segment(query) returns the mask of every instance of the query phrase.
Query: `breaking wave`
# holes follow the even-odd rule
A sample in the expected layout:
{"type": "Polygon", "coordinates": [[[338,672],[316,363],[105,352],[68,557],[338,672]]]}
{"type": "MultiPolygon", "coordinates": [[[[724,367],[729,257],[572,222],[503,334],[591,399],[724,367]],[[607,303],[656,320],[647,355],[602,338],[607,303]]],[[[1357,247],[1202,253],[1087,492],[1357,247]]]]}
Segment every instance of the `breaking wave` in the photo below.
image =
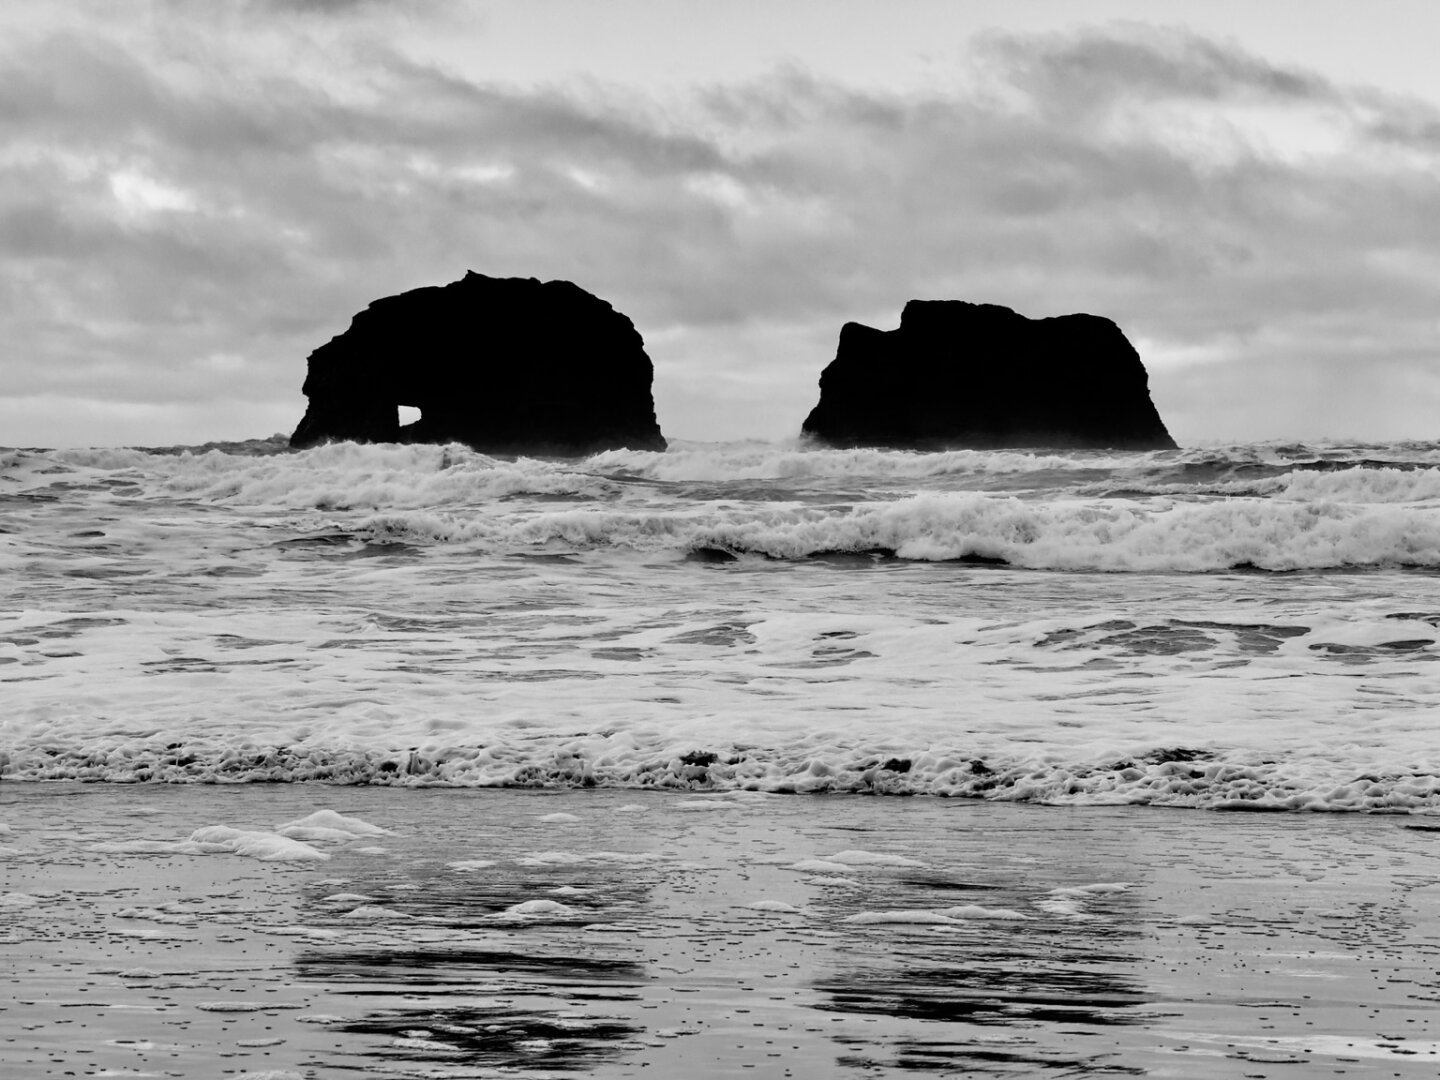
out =
{"type": "Polygon", "coordinates": [[[720,740],[713,749],[661,740],[646,746],[629,737],[596,734],[511,745],[352,749],[273,746],[214,747],[136,740],[117,745],[31,751],[3,760],[6,779],[192,783],[316,782],[417,787],[609,787],[643,789],[934,796],[1075,805],[1150,805],[1233,811],[1367,811],[1435,813],[1440,810],[1440,778],[1433,769],[1417,768],[1378,774],[1340,761],[1302,758],[1281,763],[1253,754],[1160,746],[1130,757],[1061,760],[1052,752],[1043,759],[1018,753],[977,757],[960,747],[817,749],[809,739],[787,746],[737,748],[720,740]]]}
{"type": "Polygon", "coordinates": [[[872,505],[835,510],[796,506],[650,511],[574,509],[538,513],[517,519],[421,512],[371,515],[354,524],[358,533],[374,541],[473,543],[511,551],[538,548],[626,548],[642,552],[705,552],[794,560],[826,554],[872,554],[917,561],[981,561],[1039,570],[1142,571],[1213,571],[1245,566],[1274,571],[1386,566],[1429,567],[1440,565],[1440,516],[1427,509],[1236,499],[1203,503],[1040,503],[979,495],[923,495],[872,505]]]}
{"type": "Polygon", "coordinates": [[[161,453],[135,449],[15,451],[0,457],[0,493],[34,501],[92,491],[96,500],[124,499],[129,507],[199,503],[292,519],[303,534],[318,513],[330,515],[323,528],[380,542],[468,544],[503,553],[556,550],[625,550],[654,554],[801,559],[830,554],[863,554],[926,562],[961,560],[1058,571],[1206,572],[1248,567],[1274,571],[1440,566],[1440,450],[1429,444],[1364,447],[1253,446],[1139,453],[946,452],[820,449],[801,443],[676,444],[668,453],[614,451],[575,461],[493,458],[459,446],[333,444],[302,452],[278,452],[273,440],[262,440],[247,454],[218,449],[161,453]]]}

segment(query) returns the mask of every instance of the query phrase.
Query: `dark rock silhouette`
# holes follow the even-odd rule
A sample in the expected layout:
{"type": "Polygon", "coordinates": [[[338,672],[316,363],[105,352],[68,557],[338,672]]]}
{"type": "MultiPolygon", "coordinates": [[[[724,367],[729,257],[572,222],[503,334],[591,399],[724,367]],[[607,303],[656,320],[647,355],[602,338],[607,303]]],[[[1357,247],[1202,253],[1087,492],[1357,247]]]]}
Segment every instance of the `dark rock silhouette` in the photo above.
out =
{"type": "Polygon", "coordinates": [[[1032,320],[1004,307],[960,301],[911,301],[905,305],[898,330],[884,331],[849,322],[841,330],[836,357],[820,375],[820,400],[804,423],[802,432],[837,447],[873,446],[918,449],[1023,447],[1149,449],[1176,448],[1150,398],[1146,371],[1136,351],[1113,321],[1083,313],[1032,320]]]}
{"type": "Polygon", "coordinates": [[[353,318],[350,328],[310,354],[304,387],[309,405],[290,441],[297,449],[333,440],[439,443],[456,441],[487,453],[572,456],[619,448],[662,450],[667,446],[656,420],[651,389],[654,369],[631,319],[571,282],[489,277],[471,272],[458,281],[376,300],[353,318]],[[402,428],[397,410],[400,405],[418,407],[421,419],[402,428]]]}

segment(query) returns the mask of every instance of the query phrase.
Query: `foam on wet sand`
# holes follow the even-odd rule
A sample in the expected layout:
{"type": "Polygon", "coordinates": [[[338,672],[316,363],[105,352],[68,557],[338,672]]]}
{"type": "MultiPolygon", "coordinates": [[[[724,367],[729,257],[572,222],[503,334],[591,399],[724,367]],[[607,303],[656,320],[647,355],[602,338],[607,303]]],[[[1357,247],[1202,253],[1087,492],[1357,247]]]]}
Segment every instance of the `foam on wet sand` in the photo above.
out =
{"type": "Polygon", "coordinates": [[[694,813],[693,797],[606,791],[410,791],[247,786],[222,793],[226,819],[343,831],[352,838],[321,840],[329,860],[267,860],[235,836],[286,838],[274,829],[193,826],[217,807],[214,789],[4,784],[0,804],[27,853],[8,862],[0,937],[16,964],[0,981],[0,1062],[7,1080],[38,1080],[63,1059],[114,1075],[296,1074],[541,1076],[546,1074],[731,1076],[746,1065],[815,1079],[858,1068],[877,1078],[948,1072],[977,1077],[1125,1070],[1200,1078],[1257,1074],[1289,1062],[1317,1075],[1384,1067],[1385,1075],[1433,1075],[1437,1064],[1440,898],[1432,895],[1436,836],[1396,818],[1348,815],[1233,816],[1130,807],[1076,809],[929,800],[765,799],[763,815],[720,796],[732,813],[694,813]],[[131,805],[143,798],[160,811],[143,816],[152,847],[136,843],[131,805]],[[382,828],[392,853],[380,861],[361,852],[382,828]],[[310,816],[325,801],[346,817],[310,816]],[[204,845],[203,855],[160,844],[204,845]]]}

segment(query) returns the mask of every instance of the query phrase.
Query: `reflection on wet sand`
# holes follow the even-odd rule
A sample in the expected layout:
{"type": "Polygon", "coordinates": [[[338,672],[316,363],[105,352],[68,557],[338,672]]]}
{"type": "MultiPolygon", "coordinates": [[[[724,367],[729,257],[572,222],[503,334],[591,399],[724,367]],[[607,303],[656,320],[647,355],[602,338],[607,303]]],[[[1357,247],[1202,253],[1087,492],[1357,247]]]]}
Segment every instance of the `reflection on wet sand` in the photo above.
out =
{"type": "Polygon", "coordinates": [[[1147,1017],[1126,1011],[1153,1000],[1133,975],[1039,968],[1036,955],[1020,952],[995,955],[973,954],[962,960],[967,966],[930,967],[885,973],[861,969],[816,983],[829,999],[816,1007],[839,1012],[872,1013],[923,1020],[993,1025],[1041,1023],[1100,1026],[1139,1023],[1147,1017]]]}
{"type": "Polygon", "coordinates": [[[966,1076],[1034,1075],[1033,1069],[1067,1070],[1067,1074],[1110,1073],[1142,1074],[1145,1070],[1122,1065],[1113,1049],[1088,1055],[1077,1036],[1096,1035],[1102,1027],[1142,1023],[1151,1017],[1135,1008],[1152,1000],[1134,975],[1048,966],[1036,952],[987,953],[980,949],[950,964],[886,971],[858,968],[817,983],[827,998],[814,1007],[823,1011],[878,1016],[943,1025],[944,1034],[925,1038],[907,1033],[888,1041],[838,1039],[837,1064],[870,1072],[878,1068],[951,1072],[961,1069],[966,1076]]]}
{"type": "Polygon", "coordinates": [[[603,1061],[620,1056],[641,1029],[617,1019],[608,1020],[569,1015],[561,1011],[535,1011],[498,1004],[494,1006],[439,1007],[383,1012],[339,1025],[340,1031],[384,1041],[363,1053],[365,1058],[421,1066],[438,1061],[504,1073],[539,1069],[575,1072],[592,1068],[603,1061]]]}
{"type": "Polygon", "coordinates": [[[624,1017],[588,1011],[595,1002],[634,1001],[635,995],[625,990],[643,979],[642,967],[631,962],[490,948],[353,948],[344,947],[303,951],[294,961],[299,980],[326,983],[336,997],[353,999],[361,1015],[335,1019],[332,1028],[359,1037],[325,1065],[389,1062],[419,1066],[435,1062],[498,1070],[530,1069],[583,1070],[623,1053],[644,1029],[624,1017]]]}
{"type": "Polygon", "coordinates": [[[647,882],[577,855],[574,861],[547,862],[544,856],[518,855],[505,844],[496,844],[495,859],[457,861],[446,867],[424,861],[373,878],[362,861],[340,891],[327,881],[308,891],[303,909],[308,923],[344,936],[335,944],[303,949],[294,959],[295,978],[300,983],[323,984],[335,998],[353,1002],[329,1027],[357,1038],[323,1065],[373,1070],[380,1061],[420,1074],[442,1062],[446,1068],[521,1074],[534,1070],[578,1073],[623,1056],[645,1029],[612,1007],[638,1000],[635,991],[648,977],[634,949],[591,934],[576,941],[576,932],[646,910],[647,882]],[[357,915],[377,932],[356,938],[357,915]]]}
{"type": "Polygon", "coordinates": [[[457,985],[472,989],[488,986],[491,991],[501,984],[510,987],[513,976],[522,976],[547,986],[590,987],[640,979],[643,966],[630,962],[566,955],[541,955],[530,951],[442,946],[427,948],[344,948],[302,951],[294,961],[297,977],[303,980],[362,980],[368,983],[422,984],[430,988],[457,985]]]}
{"type": "MultiPolygon", "coordinates": [[[[837,1065],[860,1070],[892,1069],[983,1076],[1034,1075],[1063,1069],[1067,1075],[1143,1074],[1145,1070],[1121,1063],[1115,1051],[1087,1052],[1085,1036],[1101,1035],[1106,1027],[1143,1024],[1154,1016],[1142,1008],[1156,1000],[1145,984],[1134,945],[1143,934],[1143,913],[1132,892],[1124,888],[1094,896],[1082,914],[1059,915],[1035,912],[1022,895],[1031,875],[986,883],[948,881],[935,874],[892,877],[884,883],[883,903],[901,912],[921,911],[961,899],[982,899],[985,905],[950,909],[977,913],[1031,908],[1029,917],[977,921],[884,934],[863,925],[838,950],[837,971],[815,981],[824,997],[813,1006],[824,1012],[888,1018],[926,1024],[927,1036],[908,1028],[890,1041],[838,1038],[837,1065]]],[[[843,911],[881,900],[871,889],[845,895],[843,911]]]]}

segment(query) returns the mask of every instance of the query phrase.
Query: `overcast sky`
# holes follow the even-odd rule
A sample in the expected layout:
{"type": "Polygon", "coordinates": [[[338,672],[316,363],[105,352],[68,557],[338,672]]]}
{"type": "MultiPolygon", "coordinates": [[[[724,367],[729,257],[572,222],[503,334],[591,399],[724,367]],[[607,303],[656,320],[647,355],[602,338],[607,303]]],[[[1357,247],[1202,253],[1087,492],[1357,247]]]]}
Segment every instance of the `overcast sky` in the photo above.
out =
{"type": "Polygon", "coordinates": [[[1002,0],[729,0],[455,0],[4,0],[0,35],[0,445],[155,445],[289,433],[302,415],[305,358],[376,297],[478,273],[571,279],[634,319],[655,365],[656,408],[665,435],[683,440],[795,436],[845,320],[892,328],[907,298],[1002,303],[1032,317],[1086,311],[1114,318],[1140,350],[1160,412],[1182,445],[1229,439],[1440,438],[1440,8],[1431,0],[1002,0]]]}

